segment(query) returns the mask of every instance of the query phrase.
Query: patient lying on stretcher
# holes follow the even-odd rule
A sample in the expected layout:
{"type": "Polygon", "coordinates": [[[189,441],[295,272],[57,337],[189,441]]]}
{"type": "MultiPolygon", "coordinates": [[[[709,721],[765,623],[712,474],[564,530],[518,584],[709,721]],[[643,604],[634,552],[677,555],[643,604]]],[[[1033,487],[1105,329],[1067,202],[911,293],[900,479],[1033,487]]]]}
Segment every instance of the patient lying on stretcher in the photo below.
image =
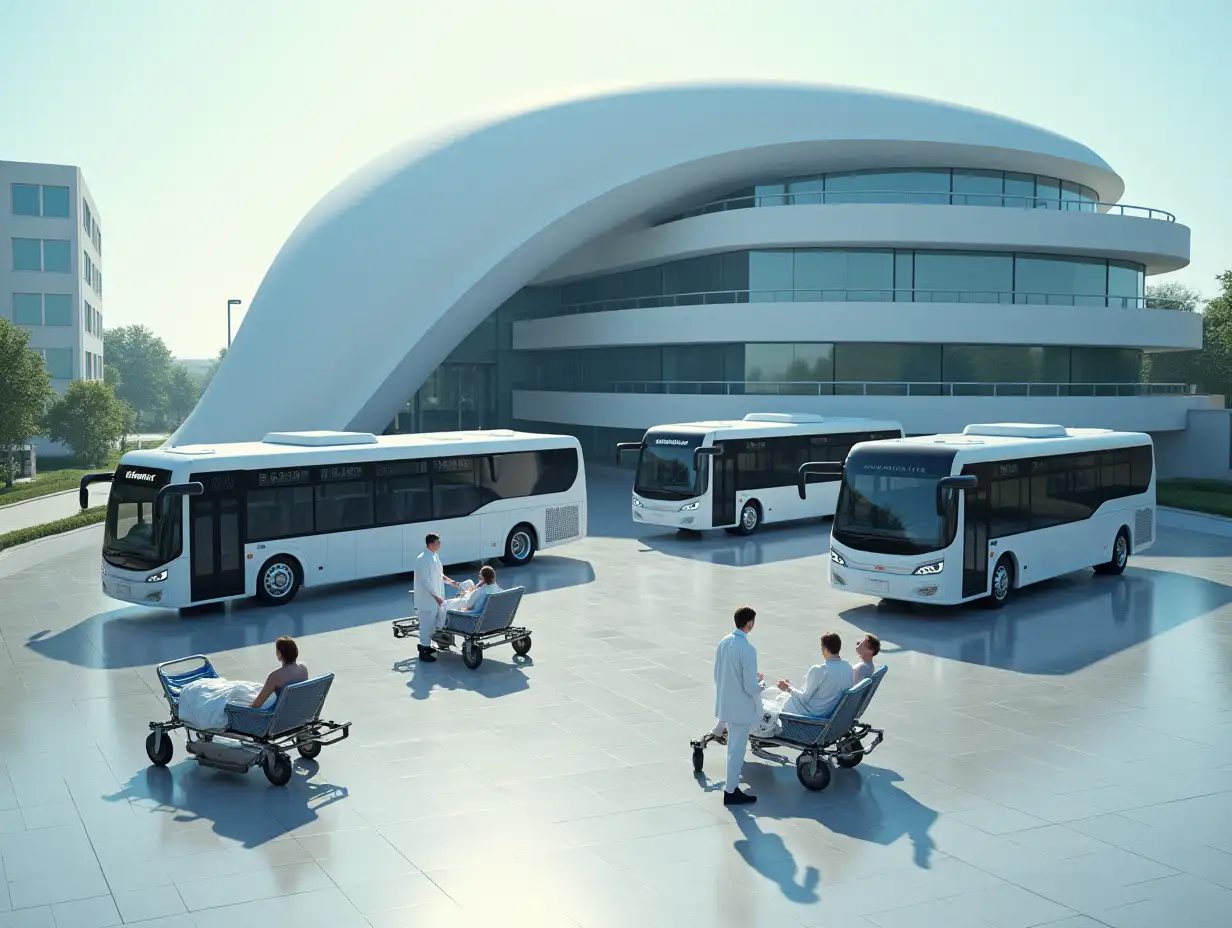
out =
{"type": "Polygon", "coordinates": [[[306,681],[308,674],[306,667],[298,662],[298,647],[291,637],[280,637],[275,643],[276,654],[281,666],[269,674],[264,684],[220,678],[210,678],[193,681],[183,687],[178,698],[177,713],[180,720],[197,728],[208,729],[225,729],[227,724],[225,706],[229,704],[271,709],[282,690],[288,685],[306,681]]]}

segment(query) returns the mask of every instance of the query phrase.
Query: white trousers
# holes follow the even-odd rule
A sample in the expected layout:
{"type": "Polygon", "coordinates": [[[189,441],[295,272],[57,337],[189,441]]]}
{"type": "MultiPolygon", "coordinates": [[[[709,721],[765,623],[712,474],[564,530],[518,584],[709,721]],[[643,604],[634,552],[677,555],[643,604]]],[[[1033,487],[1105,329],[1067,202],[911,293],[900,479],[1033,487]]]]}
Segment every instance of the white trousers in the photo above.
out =
{"type": "Polygon", "coordinates": [[[432,648],[432,637],[438,626],[444,623],[444,609],[433,601],[428,608],[419,607],[418,611],[420,622],[418,634],[420,647],[427,648],[432,648]]]}
{"type": "Polygon", "coordinates": [[[717,736],[722,734],[723,730],[727,730],[727,739],[726,750],[727,754],[725,792],[731,793],[736,791],[739,787],[741,772],[749,736],[752,726],[748,724],[739,725],[719,721],[711,732],[717,736]]]}

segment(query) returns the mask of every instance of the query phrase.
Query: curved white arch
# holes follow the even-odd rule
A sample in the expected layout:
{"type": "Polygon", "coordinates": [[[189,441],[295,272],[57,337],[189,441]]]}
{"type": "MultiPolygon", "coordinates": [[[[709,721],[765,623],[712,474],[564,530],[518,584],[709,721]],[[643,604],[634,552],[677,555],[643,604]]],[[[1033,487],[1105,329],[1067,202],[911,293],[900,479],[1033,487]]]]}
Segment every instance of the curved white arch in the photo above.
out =
{"type": "Polygon", "coordinates": [[[657,88],[587,98],[519,114],[387,155],[336,189],[310,212],[278,254],[260,286],[236,340],[197,408],[171,439],[173,445],[260,439],[268,431],[333,428],[380,431],[450,351],[501,302],[581,245],[626,223],[769,174],[841,169],[846,160],[867,165],[879,152],[884,166],[950,164],[959,152],[967,166],[1035,171],[1087,184],[1106,201],[1120,197],[1124,183],[1097,155],[1079,143],[1019,122],[943,103],[850,89],[791,85],[725,85],[657,88]]]}

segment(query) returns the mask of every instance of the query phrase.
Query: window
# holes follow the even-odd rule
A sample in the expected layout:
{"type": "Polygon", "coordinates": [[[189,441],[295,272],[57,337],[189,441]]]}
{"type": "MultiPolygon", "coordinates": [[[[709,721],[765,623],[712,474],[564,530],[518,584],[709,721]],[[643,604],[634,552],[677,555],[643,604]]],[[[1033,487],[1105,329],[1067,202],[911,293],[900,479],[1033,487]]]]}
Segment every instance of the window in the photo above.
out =
{"type": "Polygon", "coordinates": [[[12,211],[13,215],[32,216],[41,216],[40,199],[40,187],[35,185],[11,183],[12,211]]]}
{"type": "Polygon", "coordinates": [[[69,294],[45,294],[43,298],[44,304],[44,326],[72,326],[74,317],[73,306],[73,297],[69,294]]]}
{"type": "Polygon", "coordinates": [[[982,254],[917,251],[915,255],[914,281],[916,301],[936,302],[1010,303],[1014,287],[1014,258],[1008,254],[982,254]]]}
{"type": "Polygon", "coordinates": [[[49,272],[56,272],[67,273],[71,272],[71,245],[69,241],[55,240],[43,240],[43,270],[49,272]]]}
{"type": "Polygon", "coordinates": [[[88,203],[83,196],[82,203],[82,209],[81,213],[82,219],[82,226],[87,235],[91,235],[92,223],[92,213],[88,203]]]}
{"type": "Polygon", "coordinates": [[[1028,531],[1031,527],[1030,490],[1030,480],[1024,476],[1016,478],[994,480],[989,485],[989,539],[995,539],[1028,531]]]}
{"type": "Polygon", "coordinates": [[[1103,306],[1107,304],[1106,294],[1108,293],[1107,262],[1097,259],[1018,255],[1015,264],[1015,302],[1054,305],[1086,305],[1103,306]]]}
{"type": "Polygon", "coordinates": [[[70,380],[74,378],[73,348],[49,348],[43,350],[46,370],[52,379],[70,380]]]}
{"type": "Polygon", "coordinates": [[[953,175],[953,203],[958,204],[988,206],[1002,206],[1003,174],[997,171],[975,170],[954,170],[953,175]]]}
{"type": "Polygon", "coordinates": [[[469,515],[483,504],[478,484],[478,469],[476,459],[468,457],[454,457],[432,460],[431,466],[433,505],[433,516],[439,519],[459,518],[469,515]]]}
{"type": "Polygon", "coordinates": [[[17,271],[42,271],[42,262],[41,239],[12,238],[12,270],[17,271]]]}
{"type": "MultiPolygon", "coordinates": [[[[315,487],[315,529],[317,533],[343,531],[369,528],[374,526],[372,481],[368,480],[341,481],[321,483],[315,487]]],[[[323,468],[322,479],[326,479],[325,473],[334,470],[358,470],[362,468],[323,468]]]]}
{"type": "Polygon", "coordinates": [[[93,264],[87,252],[83,250],[82,257],[82,270],[83,278],[87,284],[93,285],[93,264]]]}
{"type": "Polygon", "coordinates": [[[491,455],[481,458],[480,481],[484,504],[494,501],[565,492],[572,486],[576,479],[578,468],[577,454],[574,449],[554,449],[534,452],[520,452],[491,455]]]}
{"type": "MultiPolygon", "coordinates": [[[[844,343],[834,346],[835,366],[835,382],[882,382],[896,384],[935,384],[941,381],[941,346],[921,344],[861,343],[844,343]]],[[[883,394],[906,393],[906,386],[899,388],[882,388],[877,391],[883,394]]],[[[836,385],[836,391],[842,393],[845,388],[836,385]]],[[[920,392],[913,386],[910,391],[914,394],[920,392]]]]}
{"type": "Polygon", "coordinates": [[[247,495],[247,541],[258,541],[313,534],[313,491],[311,486],[284,486],[261,489],[250,489],[247,495]]]}
{"type": "Polygon", "coordinates": [[[94,288],[97,294],[101,297],[103,296],[103,287],[101,271],[96,267],[94,273],[94,288]]]}
{"type": "Polygon", "coordinates": [[[70,205],[69,188],[65,186],[44,186],[42,190],[43,198],[43,217],[69,218],[70,214],[70,205]]]}
{"type": "Polygon", "coordinates": [[[430,520],[432,495],[427,461],[402,461],[376,464],[375,469],[375,516],[377,525],[403,524],[430,520]]]}
{"type": "Polygon", "coordinates": [[[27,326],[39,326],[43,325],[42,306],[42,295],[37,293],[13,293],[13,324],[27,326]]]}

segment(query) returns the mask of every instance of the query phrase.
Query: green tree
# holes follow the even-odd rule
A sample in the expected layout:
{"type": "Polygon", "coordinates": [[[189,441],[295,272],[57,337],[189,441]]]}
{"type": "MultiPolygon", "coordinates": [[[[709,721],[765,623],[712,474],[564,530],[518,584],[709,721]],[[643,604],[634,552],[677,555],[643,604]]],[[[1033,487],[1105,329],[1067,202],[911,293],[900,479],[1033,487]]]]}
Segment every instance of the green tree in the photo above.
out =
{"type": "Polygon", "coordinates": [[[1147,308],[1171,309],[1193,312],[1199,311],[1203,300],[1199,291],[1179,281],[1172,280],[1148,285],[1145,292],[1147,308]]]}
{"type": "Polygon", "coordinates": [[[27,347],[29,332],[0,316],[0,448],[5,486],[11,486],[14,480],[13,465],[13,453],[16,447],[26,443],[39,429],[39,421],[48,400],[54,396],[42,357],[27,347]]]}
{"type": "Polygon", "coordinates": [[[1232,271],[1226,271],[1217,277],[1220,287],[1220,294],[1207,302],[1202,313],[1203,347],[1200,351],[1162,352],[1148,355],[1144,363],[1144,372],[1149,382],[1158,383],[1182,383],[1196,385],[1200,391],[1232,397],[1232,271]]]}
{"type": "Polygon", "coordinates": [[[202,382],[178,364],[173,366],[169,379],[165,412],[165,425],[170,429],[177,428],[187,417],[199,400],[203,389],[202,382]]]}
{"type": "Polygon", "coordinates": [[[173,367],[171,352],[165,343],[145,326],[134,325],[107,330],[105,336],[106,363],[104,372],[113,371],[117,382],[116,397],[132,406],[137,416],[136,427],[148,426],[167,412],[173,367]]]}
{"type": "Polygon", "coordinates": [[[111,387],[99,381],[78,380],[71,383],[64,395],[56,399],[47,412],[45,423],[47,437],[71,448],[80,463],[86,466],[100,466],[105,464],[111,451],[125,433],[126,406],[115,397],[111,387]]]}
{"type": "Polygon", "coordinates": [[[202,395],[212,381],[219,367],[227,353],[227,348],[221,348],[216,359],[212,363],[201,379],[201,389],[202,395]]]}

